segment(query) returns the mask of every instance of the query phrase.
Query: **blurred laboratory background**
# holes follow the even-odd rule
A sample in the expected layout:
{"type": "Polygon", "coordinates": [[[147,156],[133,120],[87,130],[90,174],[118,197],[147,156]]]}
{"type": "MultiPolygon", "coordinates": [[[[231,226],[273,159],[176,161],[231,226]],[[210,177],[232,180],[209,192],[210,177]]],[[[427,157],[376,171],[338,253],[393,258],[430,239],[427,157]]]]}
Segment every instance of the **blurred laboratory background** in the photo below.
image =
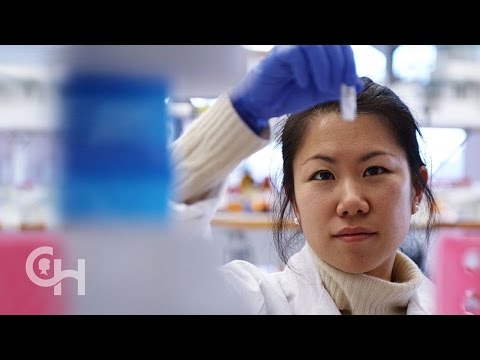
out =
{"type": "MultiPolygon", "coordinates": [[[[480,232],[480,78],[480,45],[353,45],[358,75],[371,77],[375,81],[390,86],[410,107],[422,127],[424,139],[421,143],[425,152],[427,165],[433,175],[433,188],[438,200],[441,216],[437,234],[443,231],[480,232]]],[[[55,184],[58,175],[57,88],[67,65],[83,59],[71,55],[75,46],[57,45],[0,45],[0,231],[47,231],[56,229],[60,222],[55,206],[55,184]]],[[[119,65],[123,70],[148,73],[161,72],[170,74],[171,89],[168,104],[170,119],[168,126],[169,142],[178,137],[200,113],[214,103],[217,97],[232,86],[271,49],[274,45],[166,45],[148,46],[117,46],[123,60],[119,65]],[[128,57],[140,54],[144,60],[141,67],[128,57]]],[[[281,164],[280,149],[272,144],[242,162],[229,178],[228,191],[212,223],[214,240],[225,262],[235,259],[247,260],[270,271],[282,269],[271,242],[269,214],[281,164]]],[[[426,254],[423,249],[407,249],[426,272],[426,254]]],[[[422,231],[422,216],[412,226],[412,231],[422,231]]],[[[99,58],[97,65],[106,59],[99,58]]]]}

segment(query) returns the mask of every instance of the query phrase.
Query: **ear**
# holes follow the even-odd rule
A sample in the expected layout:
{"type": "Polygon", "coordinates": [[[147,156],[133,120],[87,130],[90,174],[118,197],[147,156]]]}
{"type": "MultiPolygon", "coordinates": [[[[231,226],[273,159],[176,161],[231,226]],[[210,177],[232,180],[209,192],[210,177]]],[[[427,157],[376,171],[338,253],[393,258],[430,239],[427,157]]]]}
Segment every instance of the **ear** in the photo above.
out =
{"type": "Polygon", "coordinates": [[[292,206],[295,214],[295,216],[297,219],[299,224],[301,224],[300,214],[298,210],[298,207],[296,201],[295,195],[294,195],[292,200],[291,203],[292,206]]]}
{"type": "MultiPolygon", "coordinates": [[[[418,211],[418,207],[423,197],[424,191],[424,189],[416,188],[414,190],[414,194],[412,206],[412,214],[414,214],[418,211]]],[[[425,166],[421,166],[419,170],[419,172],[425,184],[428,183],[429,176],[427,168],[425,166]]]]}

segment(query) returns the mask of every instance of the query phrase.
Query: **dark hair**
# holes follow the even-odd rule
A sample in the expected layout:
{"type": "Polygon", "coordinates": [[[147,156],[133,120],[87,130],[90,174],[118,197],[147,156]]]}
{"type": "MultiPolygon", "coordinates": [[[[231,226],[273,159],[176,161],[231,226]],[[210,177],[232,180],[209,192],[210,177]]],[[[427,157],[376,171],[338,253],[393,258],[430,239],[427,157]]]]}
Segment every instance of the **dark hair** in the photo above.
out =
{"type": "MultiPolygon", "coordinates": [[[[429,184],[425,182],[420,172],[420,167],[425,165],[421,158],[417,138],[417,134],[423,139],[418,125],[406,104],[389,88],[378,84],[366,77],[361,77],[365,89],[357,96],[357,113],[362,114],[373,114],[378,115],[390,129],[397,142],[405,150],[411,175],[412,183],[415,189],[423,191],[428,205],[428,217],[426,225],[426,244],[428,245],[438,212],[434,197],[429,184]]],[[[332,112],[340,112],[340,106],[338,101],[319,104],[305,111],[288,116],[285,121],[279,124],[280,128],[277,132],[276,140],[281,145],[283,161],[283,179],[275,201],[273,217],[273,238],[277,252],[281,260],[286,264],[291,253],[301,239],[301,231],[293,228],[289,225],[294,216],[292,204],[294,196],[293,160],[303,142],[304,137],[312,120],[315,116],[332,112]]]]}

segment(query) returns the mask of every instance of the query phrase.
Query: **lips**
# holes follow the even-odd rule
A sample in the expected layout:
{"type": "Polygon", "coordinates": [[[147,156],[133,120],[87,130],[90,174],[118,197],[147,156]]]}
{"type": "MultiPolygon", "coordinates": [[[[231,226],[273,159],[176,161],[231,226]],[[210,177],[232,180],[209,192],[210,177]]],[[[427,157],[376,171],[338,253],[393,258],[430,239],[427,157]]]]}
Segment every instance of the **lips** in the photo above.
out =
{"type": "Polygon", "coordinates": [[[344,228],[340,231],[337,233],[333,235],[336,236],[344,236],[349,235],[368,234],[373,234],[376,232],[374,231],[366,228],[360,227],[348,227],[344,228]]]}
{"type": "Polygon", "coordinates": [[[360,227],[348,227],[343,229],[334,235],[332,235],[336,238],[346,242],[356,242],[366,240],[371,238],[376,235],[375,231],[366,228],[360,227]]]}

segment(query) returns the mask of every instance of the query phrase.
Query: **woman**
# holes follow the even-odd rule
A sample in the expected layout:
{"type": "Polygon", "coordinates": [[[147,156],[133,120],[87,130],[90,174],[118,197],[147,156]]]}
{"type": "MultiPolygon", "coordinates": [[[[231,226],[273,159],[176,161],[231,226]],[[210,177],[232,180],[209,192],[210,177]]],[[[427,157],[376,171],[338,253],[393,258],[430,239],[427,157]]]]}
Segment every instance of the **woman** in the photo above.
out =
{"type": "Polygon", "coordinates": [[[428,202],[430,231],[435,213],[435,203],[428,184],[428,173],[420,157],[417,141],[418,127],[407,106],[389,89],[364,78],[357,79],[351,47],[345,46],[282,46],[276,48],[226,96],[222,96],[213,107],[199,118],[172,147],[179,176],[177,184],[177,200],[186,204],[178,211],[200,220],[200,209],[210,209],[199,224],[206,225],[226,176],[245,157],[262,147],[269,136],[268,118],[290,113],[279,136],[283,158],[283,194],[277,208],[274,236],[280,257],[288,264],[282,272],[272,274],[264,273],[254,265],[244,261],[234,261],[224,266],[225,277],[233,290],[247,302],[248,312],[255,314],[431,314],[433,309],[433,286],[413,261],[398,250],[408,234],[412,214],[416,213],[423,198],[428,202]],[[340,88],[342,84],[356,87],[358,117],[352,122],[343,121],[340,110],[340,88]],[[286,218],[295,215],[306,242],[301,250],[289,258],[286,218]]]}

